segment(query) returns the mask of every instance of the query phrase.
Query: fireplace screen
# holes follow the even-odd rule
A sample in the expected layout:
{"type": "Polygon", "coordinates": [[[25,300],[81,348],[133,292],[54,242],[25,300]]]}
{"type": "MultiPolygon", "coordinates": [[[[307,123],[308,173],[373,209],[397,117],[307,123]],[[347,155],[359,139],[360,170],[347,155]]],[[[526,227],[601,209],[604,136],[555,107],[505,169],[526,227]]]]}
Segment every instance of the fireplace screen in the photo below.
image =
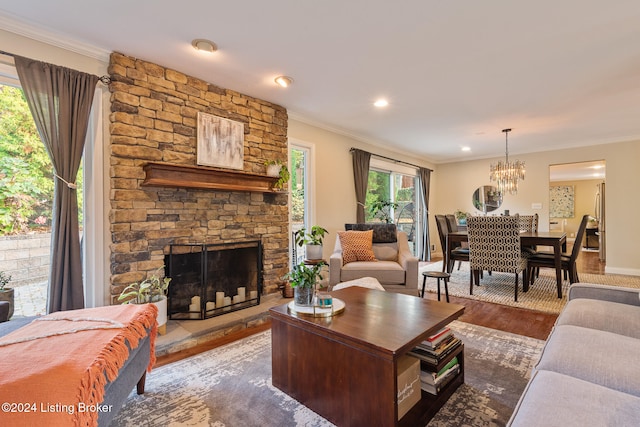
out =
{"type": "Polygon", "coordinates": [[[165,261],[168,268],[168,276],[172,279],[169,287],[168,298],[169,319],[179,320],[208,318],[253,306],[259,305],[262,286],[262,248],[260,240],[218,244],[172,244],[165,261]]]}

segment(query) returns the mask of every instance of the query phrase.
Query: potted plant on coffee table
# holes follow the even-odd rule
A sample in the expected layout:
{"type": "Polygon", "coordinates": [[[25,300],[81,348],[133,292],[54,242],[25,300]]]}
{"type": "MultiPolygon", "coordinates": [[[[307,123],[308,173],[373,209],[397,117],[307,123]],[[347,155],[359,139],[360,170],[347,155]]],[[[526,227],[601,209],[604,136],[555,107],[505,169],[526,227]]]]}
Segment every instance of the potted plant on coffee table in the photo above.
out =
{"type": "Polygon", "coordinates": [[[323,237],[329,232],[324,228],[317,225],[313,225],[308,233],[305,228],[301,228],[295,235],[295,242],[299,247],[305,246],[305,254],[307,260],[318,260],[322,259],[323,249],[323,237]]]}
{"type": "Polygon", "coordinates": [[[312,306],[316,283],[321,279],[321,270],[325,263],[321,262],[320,263],[309,265],[302,263],[295,265],[291,271],[285,275],[283,279],[289,281],[290,285],[294,290],[294,300],[296,305],[305,306],[312,306]]]}
{"type": "Polygon", "coordinates": [[[9,301],[9,312],[8,319],[10,319],[13,314],[14,310],[14,288],[7,288],[6,285],[10,282],[12,277],[11,275],[7,275],[4,271],[0,271],[0,301],[9,301]]]}
{"type": "Polygon", "coordinates": [[[125,287],[118,298],[123,304],[136,304],[153,303],[158,309],[158,313],[157,317],[159,333],[163,334],[166,332],[167,312],[167,294],[169,285],[171,278],[165,277],[161,279],[157,275],[153,275],[141,281],[132,283],[125,287]]]}

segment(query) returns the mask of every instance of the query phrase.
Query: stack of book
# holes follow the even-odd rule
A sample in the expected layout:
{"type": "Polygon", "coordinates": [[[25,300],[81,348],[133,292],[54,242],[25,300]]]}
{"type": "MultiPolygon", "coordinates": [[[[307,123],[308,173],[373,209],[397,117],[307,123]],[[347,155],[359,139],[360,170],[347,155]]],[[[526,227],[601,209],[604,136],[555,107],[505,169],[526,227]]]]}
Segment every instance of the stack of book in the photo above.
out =
{"type": "Polygon", "coordinates": [[[461,344],[461,340],[455,337],[452,332],[447,326],[419,344],[408,353],[432,365],[437,365],[461,344]]]}
{"type": "Polygon", "coordinates": [[[460,372],[460,365],[457,357],[455,357],[450,361],[438,372],[433,372],[422,370],[420,375],[421,383],[421,389],[431,394],[436,395],[439,393],[442,388],[460,372]]]}
{"type": "Polygon", "coordinates": [[[455,337],[449,327],[445,327],[419,344],[408,353],[426,363],[421,363],[421,388],[430,394],[437,395],[442,388],[460,372],[460,366],[458,358],[454,357],[442,367],[436,368],[448,356],[457,348],[461,345],[461,340],[455,337]]]}

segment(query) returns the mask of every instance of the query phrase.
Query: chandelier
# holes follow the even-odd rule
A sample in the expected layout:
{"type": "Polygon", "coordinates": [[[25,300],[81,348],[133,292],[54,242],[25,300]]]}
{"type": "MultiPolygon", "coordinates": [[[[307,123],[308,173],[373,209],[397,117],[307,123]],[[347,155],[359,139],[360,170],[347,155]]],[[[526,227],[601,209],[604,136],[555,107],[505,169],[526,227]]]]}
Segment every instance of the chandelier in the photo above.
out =
{"type": "Polygon", "coordinates": [[[505,133],[505,148],[506,154],[505,161],[499,161],[496,163],[492,163],[490,169],[490,180],[496,182],[498,190],[503,195],[507,192],[513,195],[517,194],[519,180],[524,180],[525,176],[525,163],[518,160],[514,162],[509,162],[508,147],[508,133],[512,129],[504,129],[501,131],[505,133]]]}

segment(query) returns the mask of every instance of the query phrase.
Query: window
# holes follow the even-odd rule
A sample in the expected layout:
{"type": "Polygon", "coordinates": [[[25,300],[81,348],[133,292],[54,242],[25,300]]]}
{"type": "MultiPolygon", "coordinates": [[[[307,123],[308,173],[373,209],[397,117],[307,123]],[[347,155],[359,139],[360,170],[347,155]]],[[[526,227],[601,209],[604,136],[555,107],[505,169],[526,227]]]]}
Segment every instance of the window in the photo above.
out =
{"type": "MultiPolygon", "coordinates": [[[[291,176],[290,187],[290,215],[291,233],[295,232],[303,228],[309,229],[313,224],[313,219],[314,215],[312,210],[313,202],[313,198],[311,180],[312,172],[311,168],[312,162],[313,146],[309,144],[297,141],[290,143],[289,155],[291,176]]],[[[297,259],[293,261],[297,264],[303,261],[304,255],[304,251],[300,248],[296,248],[292,242],[292,248],[295,252],[297,259]]]]}
{"type": "MultiPolygon", "coordinates": [[[[8,221],[14,221],[14,225],[20,225],[20,230],[34,230],[47,231],[51,224],[51,211],[53,195],[53,175],[49,158],[38,135],[19,83],[15,67],[0,62],[0,116],[6,135],[1,137],[5,149],[0,148],[0,163],[22,157],[27,165],[23,169],[28,173],[24,177],[15,173],[12,177],[17,190],[10,197],[23,201],[33,200],[28,209],[8,211],[7,192],[0,195],[0,215],[6,214],[8,221]],[[11,144],[19,147],[25,156],[11,156],[11,144]]],[[[85,306],[90,307],[105,305],[108,301],[105,273],[105,264],[103,242],[104,225],[103,208],[103,171],[102,88],[96,88],[83,159],[78,178],[78,206],[81,234],[83,267],[85,290],[85,306]]],[[[44,314],[46,310],[46,298],[50,255],[43,255],[44,262],[33,260],[21,264],[27,267],[12,274],[16,285],[16,310],[22,296],[31,303],[26,312],[15,311],[24,315],[44,314]],[[40,273],[37,280],[28,269],[36,262],[40,273]]],[[[6,167],[4,172],[0,171],[0,179],[8,177],[6,167]]]]}
{"type": "Polygon", "coordinates": [[[411,250],[414,254],[418,254],[418,245],[420,233],[420,222],[418,205],[418,178],[414,169],[372,158],[369,174],[365,207],[365,218],[367,222],[384,222],[396,224],[398,229],[407,233],[411,250]]]}

